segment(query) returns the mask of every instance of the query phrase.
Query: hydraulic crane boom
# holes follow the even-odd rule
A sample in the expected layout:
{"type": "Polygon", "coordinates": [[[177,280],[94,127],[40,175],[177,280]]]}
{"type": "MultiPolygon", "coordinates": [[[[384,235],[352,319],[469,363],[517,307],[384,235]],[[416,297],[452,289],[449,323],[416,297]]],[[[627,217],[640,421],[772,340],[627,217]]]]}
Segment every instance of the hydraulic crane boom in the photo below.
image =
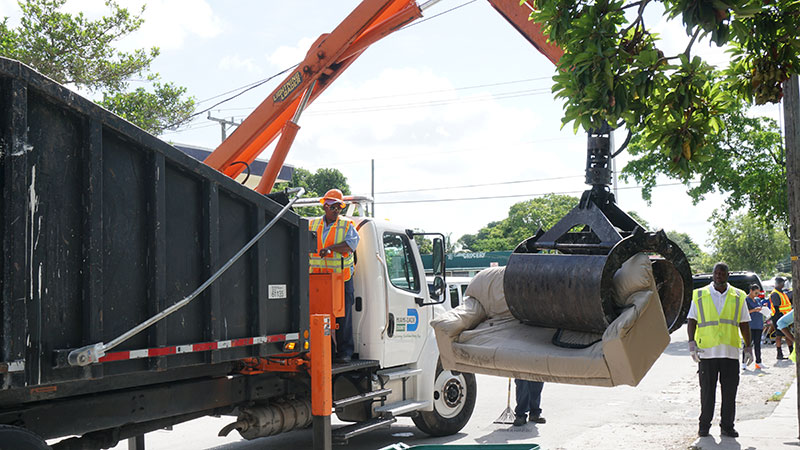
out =
{"type": "MultiPolygon", "coordinates": [[[[413,0],[363,0],[331,33],[321,35],[311,47],[304,59],[279,85],[204,162],[208,165],[234,178],[280,135],[279,139],[256,191],[265,194],[270,192],[299,128],[297,122],[300,115],[309,103],[313,101],[373,43],[421,17],[424,9],[440,0],[431,0],[420,6],[413,0]]],[[[555,64],[563,53],[559,47],[547,40],[539,25],[528,20],[531,4],[529,0],[521,7],[518,0],[489,0],[493,7],[541,52],[555,64]]]]}

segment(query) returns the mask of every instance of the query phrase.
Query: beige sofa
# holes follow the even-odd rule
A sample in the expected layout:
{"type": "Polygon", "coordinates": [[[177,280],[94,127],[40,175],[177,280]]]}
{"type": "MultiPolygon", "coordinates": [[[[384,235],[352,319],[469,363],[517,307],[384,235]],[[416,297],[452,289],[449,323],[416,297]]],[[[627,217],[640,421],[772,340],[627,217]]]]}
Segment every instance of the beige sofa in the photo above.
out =
{"type": "Polygon", "coordinates": [[[669,343],[670,339],[648,257],[641,253],[629,259],[614,276],[614,283],[617,305],[626,308],[615,321],[611,323],[596,343],[581,349],[566,348],[554,345],[551,340],[556,329],[525,325],[511,315],[503,294],[503,282],[504,268],[491,268],[478,273],[467,289],[464,304],[431,321],[435,332],[444,369],[530,380],[597,386],[637,385],[669,343]]]}

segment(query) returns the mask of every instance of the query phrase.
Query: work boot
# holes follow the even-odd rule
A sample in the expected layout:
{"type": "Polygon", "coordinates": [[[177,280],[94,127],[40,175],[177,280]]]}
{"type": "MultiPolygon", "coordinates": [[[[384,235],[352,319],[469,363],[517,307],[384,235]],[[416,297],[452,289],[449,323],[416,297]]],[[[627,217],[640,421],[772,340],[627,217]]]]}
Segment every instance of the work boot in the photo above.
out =
{"type": "Polygon", "coordinates": [[[540,415],[530,416],[530,422],[532,422],[538,424],[542,424],[546,423],[546,419],[540,415]]]}
{"type": "Polygon", "coordinates": [[[527,421],[527,417],[524,415],[520,416],[516,416],[516,417],[513,423],[513,426],[520,426],[524,425],[527,421]]]}
{"type": "Polygon", "coordinates": [[[777,351],[777,360],[783,360],[788,359],[784,357],[782,352],[782,348],[779,347],[777,351]]]}
{"type": "Polygon", "coordinates": [[[728,428],[721,428],[721,434],[724,436],[735,438],[739,436],[739,433],[732,427],[728,428]]]}

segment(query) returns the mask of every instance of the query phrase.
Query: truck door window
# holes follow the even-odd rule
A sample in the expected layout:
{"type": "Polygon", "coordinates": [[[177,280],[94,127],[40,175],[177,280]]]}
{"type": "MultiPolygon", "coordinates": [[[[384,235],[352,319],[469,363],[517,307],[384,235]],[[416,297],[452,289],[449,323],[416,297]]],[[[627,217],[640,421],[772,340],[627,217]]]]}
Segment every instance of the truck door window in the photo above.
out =
{"type": "Polygon", "coordinates": [[[389,279],[394,286],[407,291],[418,293],[420,290],[420,282],[417,275],[417,270],[416,262],[407,237],[403,235],[394,233],[384,233],[383,238],[383,243],[385,259],[387,266],[389,279]]]}

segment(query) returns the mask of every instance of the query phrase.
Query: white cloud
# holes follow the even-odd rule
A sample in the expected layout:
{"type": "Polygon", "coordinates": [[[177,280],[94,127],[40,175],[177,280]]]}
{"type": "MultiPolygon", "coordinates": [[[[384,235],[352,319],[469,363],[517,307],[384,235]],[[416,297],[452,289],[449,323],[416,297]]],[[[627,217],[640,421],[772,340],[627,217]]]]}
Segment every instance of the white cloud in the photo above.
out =
{"type": "Polygon", "coordinates": [[[261,67],[256,64],[253,58],[242,58],[238,55],[226,55],[221,58],[218,64],[218,68],[222,70],[237,71],[244,71],[252,73],[262,73],[261,67]]]}
{"type": "Polygon", "coordinates": [[[0,0],[0,20],[7,17],[9,18],[8,26],[16,27],[19,23],[19,19],[21,16],[21,12],[17,3],[16,0],[0,0]]]}
{"type": "Polygon", "coordinates": [[[269,55],[267,56],[267,60],[272,64],[279,68],[284,69],[300,62],[305,58],[307,52],[315,40],[311,38],[301,38],[295,46],[282,46],[269,55]]]}
{"type": "MultiPolygon", "coordinates": [[[[146,48],[157,46],[164,50],[172,50],[181,48],[189,37],[211,38],[219,35],[222,30],[222,23],[205,0],[126,0],[119,5],[127,9],[132,14],[140,14],[144,5],[146,5],[142,16],[144,22],[140,29],[119,42],[118,47],[123,50],[129,51],[133,49],[146,48]]],[[[82,13],[89,18],[96,19],[108,13],[108,9],[102,0],[70,0],[64,7],[65,11],[73,14],[82,13]]]]}

